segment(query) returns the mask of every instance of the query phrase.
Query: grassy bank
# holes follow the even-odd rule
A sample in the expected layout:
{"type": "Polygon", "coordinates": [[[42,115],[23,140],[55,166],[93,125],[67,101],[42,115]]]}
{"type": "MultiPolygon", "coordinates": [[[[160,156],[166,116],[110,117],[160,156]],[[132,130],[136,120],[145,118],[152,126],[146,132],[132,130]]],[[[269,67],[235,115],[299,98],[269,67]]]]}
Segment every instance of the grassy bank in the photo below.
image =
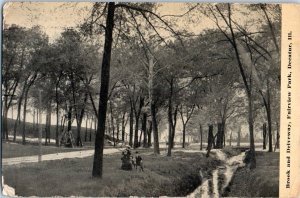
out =
{"type": "Polygon", "coordinates": [[[256,156],[257,164],[256,169],[250,171],[246,168],[242,168],[237,171],[232,181],[232,185],[231,185],[229,194],[226,196],[233,197],[278,197],[279,195],[279,153],[257,152],[256,156]]]}
{"type": "Polygon", "coordinates": [[[104,165],[104,172],[103,179],[96,179],[91,177],[92,165],[92,158],[78,159],[68,159],[44,162],[29,166],[16,166],[4,167],[3,171],[5,180],[7,184],[15,188],[17,195],[26,196],[53,196],[57,195],[62,196],[128,196],[132,195],[141,196],[185,196],[191,192],[198,186],[200,181],[198,176],[199,168],[202,167],[206,174],[210,174],[213,169],[221,163],[213,158],[206,158],[202,153],[191,153],[175,152],[172,157],[148,155],[143,154],[145,168],[145,172],[133,171],[124,171],[120,169],[121,162],[119,154],[105,156],[104,165]]]}

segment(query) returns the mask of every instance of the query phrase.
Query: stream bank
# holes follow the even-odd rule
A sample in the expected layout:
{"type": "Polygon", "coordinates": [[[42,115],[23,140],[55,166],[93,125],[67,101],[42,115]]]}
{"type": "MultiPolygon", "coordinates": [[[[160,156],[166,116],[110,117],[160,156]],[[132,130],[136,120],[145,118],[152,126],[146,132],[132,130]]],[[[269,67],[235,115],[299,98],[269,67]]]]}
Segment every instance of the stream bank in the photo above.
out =
{"type": "MultiPolygon", "coordinates": [[[[246,165],[242,162],[245,156],[244,152],[239,154],[239,155],[228,157],[227,156],[224,151],[220,150],[212,150],[212,152],[217,156],[215,157],[224,163],[212,171],[212,175],[209,177],[203,177],[202,180],[202,184],[197,188],[190,194],[187,197],[191,198],[196,197],[220,197],[227,193],[229,189],[228,188],[229,185],[232,179],[234,174],[239,167],[242,167],[246,165]]],[[[201,178],[202,176],[200,171],[200,173],[199,172],[201,178]]]]}
{"type": "Polygon", "coordinates": [[[256,151],[256,168],[250,171],[245,167],[238,169],[234,175],[230,184],[230,190],[223,196],[234,197],[279,197],[279,153],[277,152],[256,151]]]}

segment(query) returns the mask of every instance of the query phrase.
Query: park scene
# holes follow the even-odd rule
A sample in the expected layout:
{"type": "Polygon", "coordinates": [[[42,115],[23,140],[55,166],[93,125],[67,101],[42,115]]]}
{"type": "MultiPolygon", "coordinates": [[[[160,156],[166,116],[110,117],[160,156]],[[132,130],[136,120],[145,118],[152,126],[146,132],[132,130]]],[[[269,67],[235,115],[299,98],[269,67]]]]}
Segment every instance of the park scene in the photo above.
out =
{"type": "Polygon", "coordinates": [[[280,107],[280,66],[281,6],[276,4],[245,4],[114,2],[9,2],[3,6],[2,53],[2,127],[1,131],[2,177],[2,193],[7,196],[68,197],[161,197],[279,197],[280,107]]]}

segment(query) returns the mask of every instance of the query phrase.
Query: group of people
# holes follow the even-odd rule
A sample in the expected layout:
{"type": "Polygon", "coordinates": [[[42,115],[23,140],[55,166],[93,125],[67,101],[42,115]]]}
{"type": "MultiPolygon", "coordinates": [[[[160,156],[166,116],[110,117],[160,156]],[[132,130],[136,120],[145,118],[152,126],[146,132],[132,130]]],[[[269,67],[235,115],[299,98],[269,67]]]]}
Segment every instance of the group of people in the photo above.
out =
{"type": "Polygon", "coordinates": [[[61,135],[60,140],[59,144],[60,142],[60,145],[64,145],[66,147],[73,148],[75,144],[75,142],[73,134],[71,130],[67,131],[69,130],[64,131],[61,135]]]}
{"type": "Polygon", "coordinates": [[[132,170],[134,167],[137,170],[144,171],[143,162],[142,158],[139,154],[137,150],[134,157],[131,152],[129,145],[122,153],[122,159],[121,157],[122,163],[121,169],[126,170],[132,170]]]}

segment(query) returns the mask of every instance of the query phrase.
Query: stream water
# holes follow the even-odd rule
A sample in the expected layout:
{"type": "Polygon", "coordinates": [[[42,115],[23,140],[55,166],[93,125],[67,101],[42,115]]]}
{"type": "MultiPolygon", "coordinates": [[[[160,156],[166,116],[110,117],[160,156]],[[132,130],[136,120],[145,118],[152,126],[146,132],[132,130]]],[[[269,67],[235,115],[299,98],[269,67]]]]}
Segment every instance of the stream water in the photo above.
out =
{"type": "Polygon", "coordinates": [[[4,178],[2,175],[2,194],[6,196],[15,197],[15,189],[5,184],[4,183],[4,178]]]}
{"type": "Polygon", "coordinates": [[[213,169],[211,178],[202,178],[202,184],[190,194],[186,197],[190,198],[199,197],[203,198],[210,197],[208,198],[215,197],[221,197],[225,190],[228,186],[234,174],[238,167],[243,167],[244,165],[243,160],[245,156],[244,152],[239,155],[228,158],[226,156],[221,150],[214,150],[216,157],[220,160],[224,162],[224,165],[220,166],[218,166],[214,171],[213,169]]]}

